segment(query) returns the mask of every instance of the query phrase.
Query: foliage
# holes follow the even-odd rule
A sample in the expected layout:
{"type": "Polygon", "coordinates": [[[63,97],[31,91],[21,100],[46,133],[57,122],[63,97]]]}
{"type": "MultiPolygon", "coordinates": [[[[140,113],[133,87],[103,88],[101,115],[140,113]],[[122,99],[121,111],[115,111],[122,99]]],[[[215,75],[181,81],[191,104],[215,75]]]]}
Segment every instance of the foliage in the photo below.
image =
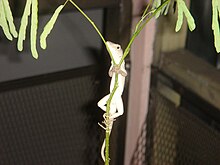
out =
{"type": "Polygon", "coordinates": [[[13,36],[15,38],[17,38],[17,32],[15,28],[15,25],[14,25],[12,13],[10,8],[8,0],[0,0],[0,25],[2,28],[5,35],[7,39],[12,40],[13,40],[13,36]]]}
{"type": "MultiPolygon", "coordinates": [[[[191,32],[192,31],[196,28],[194,27],[196,27],[194,19],[188,9],[184,1],[185,0],[180,0],[172,1],[174,0],[169,0],[167,5],[166,5],[156,14],[156,18],[157,18],[162,14],[167,15],[169,8],[173,6],[174,8],[177,7],[178,12],[178,16],[175,31],[177,32],[181,29],[183,22],[183,18],[184,14],[187,20],[188,26],[191,32]]],[[[154,0],[153,4],[153,8],[156,8],[160,6],[166,0],[154,0]]]]}
{"type": "Polygon", "coordinates": [[[37,38],[38,20],[38,0],[27,0],[26,3],[22,18],[21,19],[21,24],[20,26],[18,39],[17,46],[18,50],[21,51],[23,50],[23,41],[25,40],[26,36],[26,30],[28,22],[28,18],[30,15],[31,13],[31,22],[30,37],[30,41],[32,56],[36,59],[38,58],[38,54],[36,46],[37,38]]]}
{"type": "MultiPolygon", "coordinates": [[[[0,0],[0,25],[7,39],[12,40],[18,36],[17,47],[19,51],[23,51],[23,42],[26,38],[26,30],[28,23],[28,18],[31,14],[30,44],[31,48],[32,56],[37,59],[38,57],[38,53],[36,47],[37,40],[38,18],[38,0],[26,0],[26,3],[20,25],[19,33],[18,35],[13,21],[12,14],[8,0],[0,0]]],[[[155,15],[156,19],[162,14],[166,15],[171,7],[172,7],[175,2],[177,7],[178,13],[178,17],[175,30],[177,33],[181,29],[183,21],[183,16],[185,15],[190,30],[192,31],[196,28],[195,22],[186,5],[184,1],[185,0],[150,0],[150,5],[152,1],[153,1],[152,9],[156,9],[166,2],[166,3],[155,15]]],[[[64,4],[59,6],[54,13],[52,17],[45,27],[43,32],[40,38],[40,44],[42,49],[46,49],[47,44],[46,43],[46,39],[53,28],[57,18],[67,2],[71,2],[94,26],[94,24],[82,11],[72,0],[67,0],[64,4]]],[[[220,52],[220,32],[219,28],[220,10],[220,1],[216,0],[212,0],[212,12],[213,10],[212,26],[214,37],[214,43],[217,52],[220,52]]],[[[148,13],[145,9],[145,15],[140,19],[144,20],[147,17],[156,10],[151,10],[148,13]]],[[[105,43],[104,38],[99,34],[103,41],[105,43]]],[[[97,28],[98,27],[94,27],[98,33],[99,32],[97,28]]],[[[129,53],[128,48],[125,54],[129,53]]],[[[110,55],[112,59],[111,53],[108,49],[110,55]]],[[[149,5],[147,8],[149,9],[149,5]]]]}
{"type": "Polygon", "coordinates": [[[195,22],[187,7],[186,6],[185,2],[182,0],[177,0],[178,14],[178,18],[175,31],[178,32],[181,28],[183,21],[183,14],[185,14],[190,31],[193,31],[194,30],[196,26],[195,27],[195,22]]]}

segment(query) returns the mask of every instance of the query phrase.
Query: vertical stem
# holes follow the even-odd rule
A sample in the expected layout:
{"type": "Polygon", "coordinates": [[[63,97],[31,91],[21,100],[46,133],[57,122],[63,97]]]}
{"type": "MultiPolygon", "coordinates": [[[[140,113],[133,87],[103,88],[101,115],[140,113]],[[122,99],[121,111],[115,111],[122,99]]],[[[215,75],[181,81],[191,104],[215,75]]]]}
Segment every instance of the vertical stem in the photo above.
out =
{"type": "MultiPolygon", "coordinates": [[[[112,124],[110,118],[110,107],[112,99],[118,87],[118,75],[116,72],[115,77],[114,87],[110,94],[110,96],[107,102],[106,113],[106,129],[105,148],[105,165],[109,165],[110,160],[109,155],[110,145],[110,133],[112,128],[112,124]]],[[[168,0],[158,8],[148,17],[144,23],[143,22],[150,12],[148,13],[147,13],[148,7],[149,9],[150,4],[147,7],[147,8],[144,12],[143,17],[139,22],[137,25],[137,27],[129,43],[128,44],[127,48],[126,48],[122,58],[118,65],[120,66],[122,63],[124,59],[128,54],[130,50],[130,48],[134,40],[138,35],[140,32],[144,27],[159,10],[171,0],[168,0]]],[[[116,64],[111,52],[104,38],[99,30],[95,24],[72,0],[67,0],[72,3],[81,14],[87,19],[97,32],[100,37],[106,46],[107,51],[108,51],[110,56],[112,60],[114,65],[116,64]]],[[[150,0],[150,2],[151,4],[152,0],[150,0]]]]}
{"type": "Polygon", "coordinates": [[[110,118],[110,105],[113,97],[118,87],[118,75],[116,72],[115,78],[114,87],[107,102],[106,115],[106,121],[108,124],[106,126],[106,131],[105,146],[105,165],[109,165],[110,159],[109,160],[109,155],[110,147],[109,149],[110,139],[110,133],[112,128],[110,128],[111,123],[109,122],[111,122],[109,116],[110,118]]]}
{"type": "MultiPolygon", "coordinates": [[[[110,161],[109,155],[110,149],[109,150],[110,138],[110,130],[109,125],[107,125],[106,130],[105,145],[105,165],[109,165],[109,161],[110,161]]],[[[109,121],[109,117],[107,117],[106,120],[109,121]]],[[[110,107],[109,108],[110,110],[110,107]]]]}

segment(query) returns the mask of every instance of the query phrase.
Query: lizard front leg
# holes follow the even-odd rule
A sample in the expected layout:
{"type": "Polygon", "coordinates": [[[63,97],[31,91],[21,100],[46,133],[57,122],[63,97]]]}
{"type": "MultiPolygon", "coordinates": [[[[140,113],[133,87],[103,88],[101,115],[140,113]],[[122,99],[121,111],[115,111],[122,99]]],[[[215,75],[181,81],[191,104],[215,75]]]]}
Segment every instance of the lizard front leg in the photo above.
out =
{"type": "Polygon", "coordinates": [[[109,76],[112,77],[113,75],[113,73],[117,73],[123,76],[124,77],[128,76],[127,75],[127,73],[125,69],[124,68],[117,65],[113,66],[111,66],[109,70],[109,76]]]}

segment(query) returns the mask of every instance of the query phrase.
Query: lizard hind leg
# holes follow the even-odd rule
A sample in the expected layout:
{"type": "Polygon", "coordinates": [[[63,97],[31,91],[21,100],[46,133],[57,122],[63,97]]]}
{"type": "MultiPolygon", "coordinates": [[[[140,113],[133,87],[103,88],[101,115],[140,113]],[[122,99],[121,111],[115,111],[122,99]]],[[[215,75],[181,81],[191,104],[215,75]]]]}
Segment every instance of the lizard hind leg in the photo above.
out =
{"type": "Polygon", "coordinates": [[[105,96],[97,103],[98,107],[99,107],[104,111],[106,111],[106,104],[109,98],[110,94],[109,94],[105,96]]]}
{"type": "Polygon", "coordinates": [[[116,118],[120,116],[124,113],[124,108],[122,98],[121,97],[117,99],[116,106],[117,112],[112,114],[112,116],[111,117],[115,119],[116,118]]]}

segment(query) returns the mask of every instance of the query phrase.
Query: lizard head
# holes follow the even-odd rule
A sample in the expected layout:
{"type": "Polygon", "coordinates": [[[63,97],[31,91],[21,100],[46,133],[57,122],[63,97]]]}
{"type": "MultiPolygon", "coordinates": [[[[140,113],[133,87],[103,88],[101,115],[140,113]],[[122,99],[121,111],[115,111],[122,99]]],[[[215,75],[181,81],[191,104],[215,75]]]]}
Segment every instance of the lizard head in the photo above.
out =
{"type": "Polygon", "coordinates": [[[118,44],[112,43],[114,42],[107,41],[106,43],[111,52],[114,59],[116,63],[119,63],[123,55],[123,51],[120,45],[118,44]]]}

